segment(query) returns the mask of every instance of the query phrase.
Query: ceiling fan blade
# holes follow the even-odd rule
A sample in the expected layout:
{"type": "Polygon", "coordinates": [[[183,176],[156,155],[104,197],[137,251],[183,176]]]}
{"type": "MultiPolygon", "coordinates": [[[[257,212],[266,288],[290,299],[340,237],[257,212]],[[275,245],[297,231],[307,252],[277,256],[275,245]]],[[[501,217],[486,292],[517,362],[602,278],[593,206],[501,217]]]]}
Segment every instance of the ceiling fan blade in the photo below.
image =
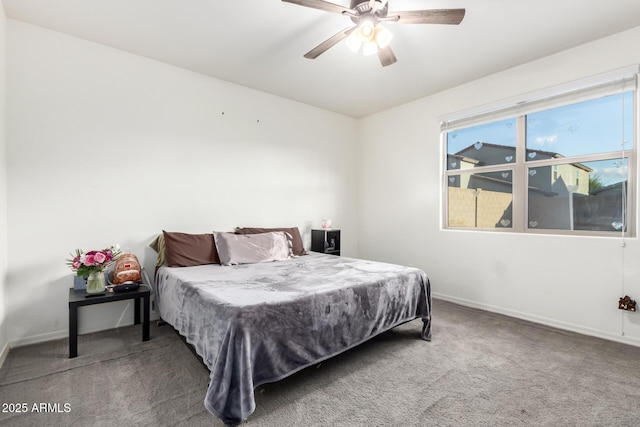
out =
{"type": "Polygon", "coordinates": [[[326,51],[351,34],[358,26],[351,26],[353,27],[348,27],[326,40],[305,54],[304,53],[304,57],[308,59],[314,59],[326,51]]]}
{"type": "Polygon", "coordinates": [[[390,12],[384,20],[395,21],[405,24],[443,24],[458,25],[463,19],[465,15],[465,9],[433,9],[429,10],[424,10],[404,11],[390,12]]]}
{"type": "Polygon", "coordinates": [[[282,0],[282,1],[303,6],[322,10],[330,12],[341,13],[346,12],[353,13],[352,10],[336,4],[321,0],[282,0]]]}
{"type": "Polygon", "coordinates": [[[389,46],[386,46],[386,47],[378,50],[378,56],[383,67],[385,67],[394,63],[397,62],[397,59],[389,46]]]}

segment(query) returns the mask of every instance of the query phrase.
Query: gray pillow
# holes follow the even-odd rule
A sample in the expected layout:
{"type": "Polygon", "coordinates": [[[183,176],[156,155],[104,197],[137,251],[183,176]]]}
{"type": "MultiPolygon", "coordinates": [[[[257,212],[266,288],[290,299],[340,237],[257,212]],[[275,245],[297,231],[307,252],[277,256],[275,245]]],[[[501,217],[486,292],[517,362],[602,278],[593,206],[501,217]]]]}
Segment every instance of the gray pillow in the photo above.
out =
{"type": "Polygon", "coordinates": [[[232,233],[218,232],[213,232],[214,239],[220,261],[224,265],[245,264],[285,260],[292,257],[292,237],[284,232],[280,231],[266,233],[241,235],[232,233]]]}
{"type": "Polygon", "coordinates": [[[298,227],[278,228],[268,228],[246,227],[237,227],[236,230],[236,234],[254,234],[270,232],[281,231],[290,234],[292,238],[292,249],[293,255],[299,255],[297,256],[308,255],[304,248],[302,238],[298,227]]]}

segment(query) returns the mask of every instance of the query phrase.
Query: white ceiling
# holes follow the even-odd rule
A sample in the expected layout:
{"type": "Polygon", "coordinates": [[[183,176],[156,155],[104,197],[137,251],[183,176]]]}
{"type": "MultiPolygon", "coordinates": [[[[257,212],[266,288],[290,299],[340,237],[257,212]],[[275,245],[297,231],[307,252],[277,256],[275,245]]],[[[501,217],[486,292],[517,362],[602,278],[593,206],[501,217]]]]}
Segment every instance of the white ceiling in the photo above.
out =
{"type": "MultiPolygon", "coordinates": [[[[448,8],[466,8],[466,15],[460,26],[395,24],[386,25],[395,34],[391,45],[398,59],[396,64],[383,68],[376,56],[365,57],[351,52],[342,42],[314,60],[305,59],[302,55],[323,41],[351,24],[349,17],[273,0],[2,0],[8,17],[72,35],[252,88],[353,117],[366,116],[520,64],[640,25],[640,0],[389,0],[389,11],[448,8]]],[[[350,0],[332,0],[348,8],[350,0]]]]}

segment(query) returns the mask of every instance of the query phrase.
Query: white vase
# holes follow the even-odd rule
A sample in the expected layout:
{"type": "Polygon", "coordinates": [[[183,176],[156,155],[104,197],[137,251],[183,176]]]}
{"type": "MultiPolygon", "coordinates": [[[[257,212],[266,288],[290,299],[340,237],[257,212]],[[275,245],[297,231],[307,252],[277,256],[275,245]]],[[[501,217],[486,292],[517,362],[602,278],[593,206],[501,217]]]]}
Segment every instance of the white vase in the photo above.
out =
{"type": "Polygon", "coordinates": [[[100,271],[101,272],[91,272],[87,279],[87,283],[86,292],[89,294],[99,294],[105,292],[105,282],[104,273],[100,271]]]}

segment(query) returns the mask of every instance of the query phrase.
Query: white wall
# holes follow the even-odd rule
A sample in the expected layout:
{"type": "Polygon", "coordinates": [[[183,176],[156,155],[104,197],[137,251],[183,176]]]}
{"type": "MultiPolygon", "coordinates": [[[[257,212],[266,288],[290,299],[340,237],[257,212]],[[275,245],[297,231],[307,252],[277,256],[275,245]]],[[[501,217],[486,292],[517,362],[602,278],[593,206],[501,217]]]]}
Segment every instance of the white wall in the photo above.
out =
{"type": "MultiPolygon", "coordinates": [[[[74,248],[93,249],[117,242],[138,254],[148,269],[152,269],[155,254],[146,246],[162,228],[175,231],[202,232],[254,225],[299,225],[308,246],[309,228],[328,216],[343,230],[344,255],[415,265],[428,271],[435,296],[556,326],[640,345],[640,315],[618,311],[617,298],[626,293],[640,299],[639,243],[629,238],[623,250],[620,239],[445,231],[440,229],[440,164],[439,117],[446,114],[640,62],[640,28],[548,57],[357,121],[341,116],[23,23],[6,19],[0,12],[0,31],[8,24],[8,54],[0,53],[0,71],[8,55],[7,120],[6,138],[0,128],[0,156],[6,146],[7,163],[0,161],[0,185],[6,174],[8,228],[0,216],[0,233],[8,231],[8,247],[0,239],[0,256],[7,254],[6,277],[0,274],[0,297],[4,292],[6,312],[0,315],[0,342],[20,344],[67,336],[67,290],[73,280],[63,261],[74,248]]],[[[131,303],[116,303],[81,311],[81,332],[132,323],[131,303]]],[[[437,337],[437,311],[433,330],[437,337]]],[[[0,91],[5,87],[0,73],[0,91]]]]}
{"type": "MultiPolygon", "coordinates": [[[[424,269],[430,277],[436,297],[640,346],[640,314],[617,310],[618,297],[628,294],[640,302],[640,246],[637,239],[628,239],[623,250],[621,238],[587,238],[480,232],[445,231],[440,228],[441,154],[438,119],[443,115],[634,64],[640,62],[640,27],[514,68],[360,120],[359,129],[359,257],[410,264],[424,269]]],[[[434,315],[434,336],[437,336],[437,311],[434,315]]]]}
{"type": "Polygon", "coordinates": [[[8,338],[6,332],[6,302],[5,293],[7,265],[7,226],[6,165],[6,71],[7,56],[6,52],[7,20],[2,3],[0,1],[0,367],[8,350],[8,338]]]}
{"type": "MultiPolygon", "coordinates": [[[[356,205],[356,145],[357,123],[354,119],[297,103],[17,21],[9,20],[8,107],[8,279],[5,287],[8,304],[8,336],[13,345],[67,336],[67,290],[72,284],[72,275],[64,262],[74,248],[96,249],[116,242],[133,250],[151,272],[156,255],[147,245],[162,229],[189,232],[231,231],[237,226],[299,226],[308,247],[311,227],[319,227],[321,219],[328,217],[343,230],[344,254],[356,256],[357,240],[356,205]]],[[[80,309],[80,333],[133,322],[130,301],[80,309]]]]}

